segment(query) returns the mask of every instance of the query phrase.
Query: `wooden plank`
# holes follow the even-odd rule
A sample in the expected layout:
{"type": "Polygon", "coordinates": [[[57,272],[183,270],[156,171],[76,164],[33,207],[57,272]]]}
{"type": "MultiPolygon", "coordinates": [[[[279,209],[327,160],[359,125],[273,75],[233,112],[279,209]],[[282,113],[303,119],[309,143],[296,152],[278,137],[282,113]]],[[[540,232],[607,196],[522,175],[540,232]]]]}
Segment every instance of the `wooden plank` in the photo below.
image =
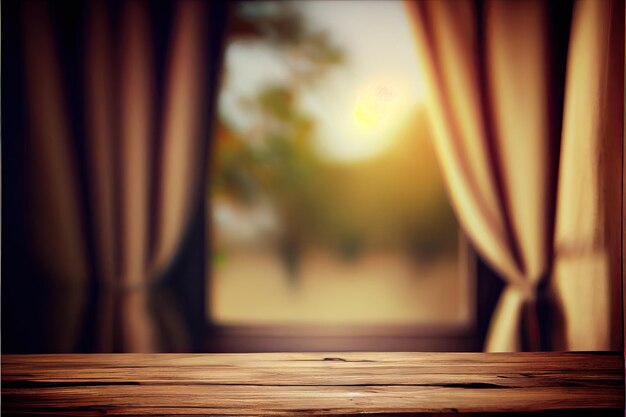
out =
{"type": "Polygon", "coordinates": [[[167,414],[206,415],[321,415],[468,412],[525,412],[580,409],[613,410],[623,409],[624,397],[623,362],[621,353],[518,353],[514,354],[480,353],[264,353],[260,354],[163,354],[3,355],[2,360],[2,413],[89,415],[158,415],[167,414]]]}

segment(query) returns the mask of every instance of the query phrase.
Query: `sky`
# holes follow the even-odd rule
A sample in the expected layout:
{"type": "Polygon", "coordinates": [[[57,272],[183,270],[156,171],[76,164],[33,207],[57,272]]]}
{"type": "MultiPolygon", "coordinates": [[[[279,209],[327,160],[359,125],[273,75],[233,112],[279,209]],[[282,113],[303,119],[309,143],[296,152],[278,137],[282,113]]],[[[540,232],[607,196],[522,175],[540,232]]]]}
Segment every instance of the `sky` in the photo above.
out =
{"type": "MultiPolygon", "coordinates": [[[[346,62],[332,71],[312,89],[308,89],[301,97],[301,105],[317,122],[315,145],[320,155],[329,160],[348,163],[360,161],[379,154],[393,142],[395,132],[403,126],[424,98],[422,75],[414,48],[410,26],[401,1],[306,1],[295,3],[313,28],[326,31],[331,39],[345,51],[346,62]]],[[[227,49],[226,62],[229,69],[228,79],[220,97],[220,112],[239,130],[244,132],[250,127],[251,117],[241,110],[240,96],[251,97],[263,85],[286,77],[287,71],[271,48],[247,43],[234,43],[227,49]]]]}

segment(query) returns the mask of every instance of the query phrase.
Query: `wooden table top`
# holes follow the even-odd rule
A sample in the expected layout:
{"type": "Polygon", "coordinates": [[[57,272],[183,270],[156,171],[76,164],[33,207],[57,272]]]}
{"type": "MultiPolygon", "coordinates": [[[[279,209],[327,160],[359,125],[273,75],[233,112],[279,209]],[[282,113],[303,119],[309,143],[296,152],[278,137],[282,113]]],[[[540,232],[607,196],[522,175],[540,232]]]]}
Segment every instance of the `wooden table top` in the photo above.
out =
{"type": "Polygon", "coordinates": [[[480,412],[524,412],[579,409],[618,410],[624,408],[624,361],[621,353],[525,353],[505,354],[471,353],[260,353],[256,354],[126,354],[2,355],[2,413],[92,415],[264,415],[319,415],[480,412]]]}

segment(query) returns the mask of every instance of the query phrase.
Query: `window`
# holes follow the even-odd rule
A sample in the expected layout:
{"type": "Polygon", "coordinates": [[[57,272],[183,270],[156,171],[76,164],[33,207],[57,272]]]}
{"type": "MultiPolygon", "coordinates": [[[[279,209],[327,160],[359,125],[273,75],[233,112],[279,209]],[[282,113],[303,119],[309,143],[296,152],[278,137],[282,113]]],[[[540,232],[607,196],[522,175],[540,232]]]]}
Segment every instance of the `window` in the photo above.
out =
{"type": "MultiPolygon", "coordinates": [[[[460,233],[448,201],[431,142],[419,67],[406,15],[401,2],[370,2],[366,8],[355,2],[241,2],[236,7],[228,36],[222,85],[219,97],[219,119],[214,146],[208,208],[212,259],[209,273],[207,315],[217,329],[246,329],[245,334],[264,338],[270,334],[308,336],[357,334],[361,337],[377,334],[432,337],[457,335],[475,328],[476,308],[475,258],[460,233]]],[[[321,347],[340,348],[349,345],[331,342],[321,347]]],[[[444,343],[439,349],[459,349],[444,343]]],[[[368,349],[362,340],[356,349],[368,349]]]]}

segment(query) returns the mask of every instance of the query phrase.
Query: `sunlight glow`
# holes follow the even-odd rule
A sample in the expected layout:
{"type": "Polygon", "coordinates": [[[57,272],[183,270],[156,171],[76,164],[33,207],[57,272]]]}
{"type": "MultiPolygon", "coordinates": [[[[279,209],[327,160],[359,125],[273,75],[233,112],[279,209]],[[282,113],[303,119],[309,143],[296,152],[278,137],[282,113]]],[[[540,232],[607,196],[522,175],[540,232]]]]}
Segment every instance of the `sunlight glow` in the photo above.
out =
{"type": "MultiPolygon", "coordinates": [[[[324,75],[314,87],[302,89],[297,100],[303,111],[315,121],[314,147],[320,156],[329,161],[344,164],[358,163],[378,156],[391,147],[398,133],[412,118],[417,107],[425,104],[426,93],[422,75],[423,70],[415,51],[413,38],[404,8],[400,2],[370,1],[367,8],[354,1],[312,1],[297,3],[297,7],[303,14],[311,26],[324,32],[346,52],[345,62],[324,75]]],[[[241,97],[252,97],[263,86],[284,83],[289,77],[289,72],[276,51],[268,46],[240,42],[229,46],[226,56],[226,63],[229,68],[229,82],[220,97],[220,111],[238,132],[251,132],[256,115],[243,107],[241,97]]]]}
{"type": "Polygon", "coordinates": [[[371,86],[364,89],[359,96],[356,103],[354,115],[357,125],[365,131],[370,131],[383,124],[393,110],[394,105],[397,104],[397,99],[398,93],[392,85],[384,84],[371,86]]]}
{"type": "Polygon", "coordinates": [[[327,142],[324,152],[328,158],[346,163],[361,161],[376,156],[390,147],[394,142],[400,130],[408,122],[415,107],[421,103],[422,99],[414,82],[406,82],[402,76],[376,76],[363,83],[354,85],[351,95],[353,100],[346,100],[345,104],[334,116],[334,130],[342,132],[332,136],[334,140],[327,142]]]}
{"type": "Polygon", "coordinates": [[[402,129],[410,120],[417,106],[423,105],[425,99],[418,68],[410,78],[403,73],[388,75],[371,75],[362,82],[353,82],[341,92],[329,92],[328,99],[309,103],[309,108],[322,123],[320,127],[320,153],[328,159],[343,163],[354,163],[374,157],[383,152],[391,146],[402,129]],[[321,103],[330,103],[330,106],[322,106],[321,103]]]}

